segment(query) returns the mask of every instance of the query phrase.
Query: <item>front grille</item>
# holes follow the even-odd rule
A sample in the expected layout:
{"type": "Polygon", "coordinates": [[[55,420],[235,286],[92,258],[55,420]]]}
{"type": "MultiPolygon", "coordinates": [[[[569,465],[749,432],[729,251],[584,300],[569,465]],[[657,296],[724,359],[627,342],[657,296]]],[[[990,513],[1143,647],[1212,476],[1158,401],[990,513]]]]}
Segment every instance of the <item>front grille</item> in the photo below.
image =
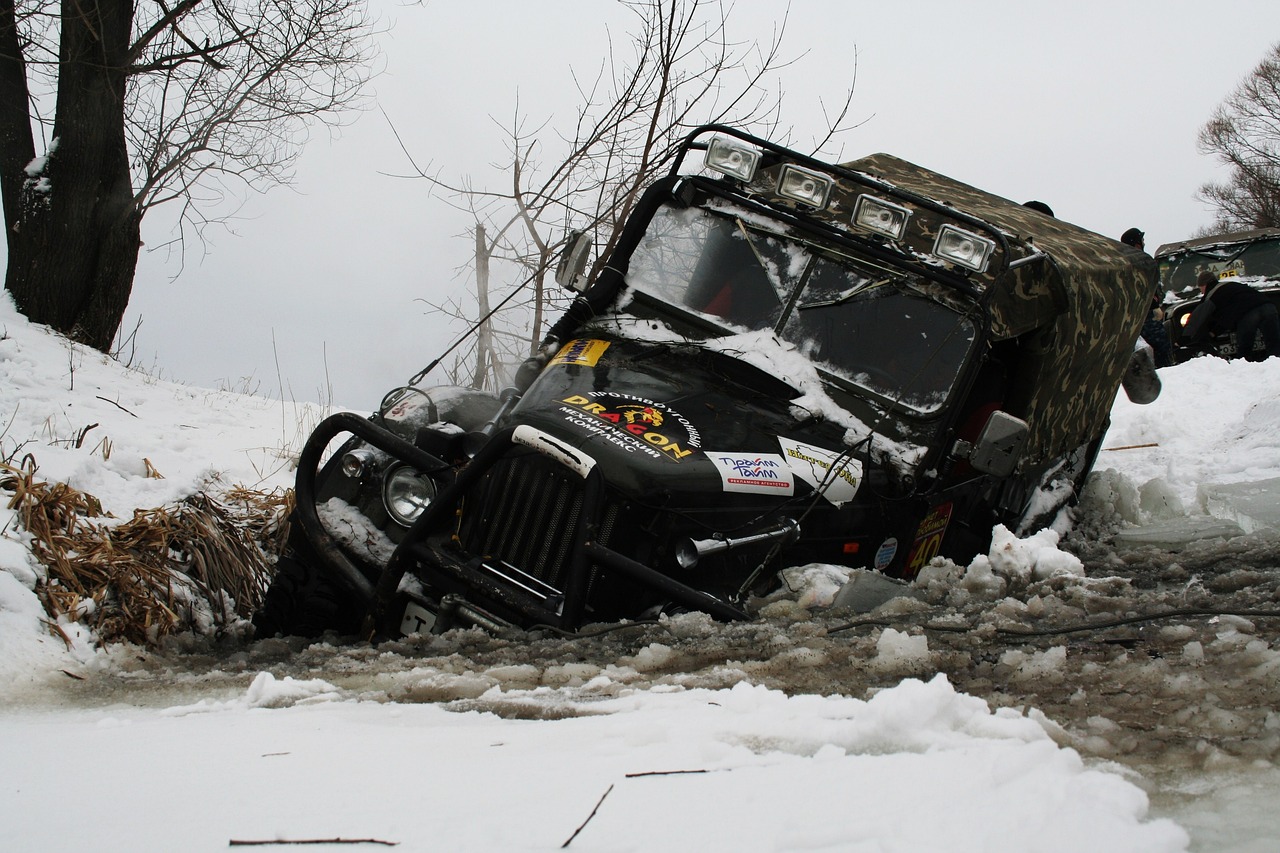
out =
{"type": "MultiPolygon", "coordinates": [[[[579,477],[553,461],[539,454],[518,451],[499,461],[467,496],[463,504],[458,531],[459,542],[469,555],[506,563],[560,591],[566,588],[583,503],[583,482],[579,477]]],[[[617,505],[609,501],[601,514],[597,540],[605,544],[617,518],[617,505]]]]}

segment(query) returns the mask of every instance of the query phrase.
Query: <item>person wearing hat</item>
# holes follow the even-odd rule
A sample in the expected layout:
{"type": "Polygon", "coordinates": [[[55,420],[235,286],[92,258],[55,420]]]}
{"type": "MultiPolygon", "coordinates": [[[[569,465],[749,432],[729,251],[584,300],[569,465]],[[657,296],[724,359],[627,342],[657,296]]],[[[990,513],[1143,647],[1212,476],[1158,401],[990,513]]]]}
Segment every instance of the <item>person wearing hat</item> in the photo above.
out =
{"type": "Polygon", "coordinates": [[[1217,275],[1210,271],[1202,271],[1196,281],[1204,298],[1193,312],[1184,331],[1193,344],[1200,343],[1214,331],[1234,332],[1238,353],[1249,360],[1261,360],[1253,353],[1257,335],[1261,333],[1265,348],[1264,358],[1280,355],[1280,311],[1269,298],[1248,285],[1230,279],[1219,281],[1217,275]]]}
{"type": "MultiPolygon", "coordinates": [[[[1174,362],[1172,345],[1164,324],[1164,311],[1162,305],[1162,295],[1157,281],[1157,288],[1153,296],[1147,317],[1139,335],[1152,347],[1156,368],[1171,366],[1174,362]]],[[[1121,242],[1140,251],[1145,251],[1145,233],[1135,227],[1125,231],[1120,238],[1121,242]]]]}

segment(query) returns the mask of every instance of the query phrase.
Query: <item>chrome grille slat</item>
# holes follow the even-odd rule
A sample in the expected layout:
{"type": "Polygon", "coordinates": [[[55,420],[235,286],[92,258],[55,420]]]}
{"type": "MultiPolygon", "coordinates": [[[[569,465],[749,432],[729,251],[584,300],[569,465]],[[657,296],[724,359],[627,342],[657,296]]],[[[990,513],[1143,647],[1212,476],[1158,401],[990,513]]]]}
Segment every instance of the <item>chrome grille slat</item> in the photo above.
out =
{"type": "MultiPolygon", "coordinates": [[[[486,502],[486,508],[492,505],[495,511],[482,534],[489,545],[485,552],[503,556],[511,553],[512,540],[519,535],[522,528],[520,523],[523,512],[532,496],[533,488],[533,473],[528,467],[515,465],[502,466],[501,482],[496,489],[489,490],[491,494],[495,492],[504,499],[495,506],[486,502]]],[[[484,516],[490,516],[490,512],[485,512],[484,516]]]]}
{"type": "Polygon", "coordinates": [[[555,489],[553,484],[548,484],[548,490],[554,494],[552,500],[546,500],[547,496],[546,491],[540,489],[538,497],[542,498],[526,509],[526,518],[522,526],[525,535],[520,547],[511,549],[512,563],[523,567],[525,571],[548,582],[555,584],[547,570],[547,549],[538,547],[540,541],[536,531],[551,531],[557,523],[565,524],[562,514],[564,500],[562,489],[555,489]]]}
{"type": "MultiPolygon", "coordinates": [[[[561,591],[567,582],[583,499],[582,479],[538,454],[516,453],[499,462],[464,502],[458,532],[460,543],[467,552],[475,556],[501,560],[561,591]]],[[[618,513],[614,506],[606,515],[610,529],[618,513]]]]}
{"type": "Polygon", "coordinates": [[[564,483],[549,476],[545,481],[545,488],[538,491],[535,505],[540,505],[550,512],[549,518],[526,515],[520,526],[521,547],[512,550],[513,564],[522,566],[527,572],[558,588],[563,588],[564,570],[563,560],[549,560],[556,540],[570,539],[576,526],[580,498],[572,501],[564,483]]]}
{"type": "MultiPolygon", "coordinates": [[[[543,556],[544,570],[548,572],[548,582],[561,587],[565,584],[570,566],[574,537],[577,531],[577,520],[581,511],[582,493],[579,489],[565,505],[561,507],[563,521],[549,528],[553,541],[548,543],[543,556]],[[558,529],[559,535],[554,535],[558,529]],[[554,543],[555,548],[549,547],[554,543]]],[[[562,495],[562,499],[570,496],[562,495]]]]}

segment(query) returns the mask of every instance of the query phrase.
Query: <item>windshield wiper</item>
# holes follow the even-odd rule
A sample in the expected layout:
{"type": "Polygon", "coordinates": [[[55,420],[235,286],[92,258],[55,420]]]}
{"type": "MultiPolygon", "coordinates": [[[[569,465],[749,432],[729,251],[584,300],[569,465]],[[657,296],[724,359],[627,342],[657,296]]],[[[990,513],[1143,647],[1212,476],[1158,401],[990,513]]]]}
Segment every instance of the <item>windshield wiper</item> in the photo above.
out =
{"type": "Polygon", "coordinates": [[[734,217],[738,229],[750,249],[770,286],[774,289],[775,293],[780,293],[783,289],[780,282],[775,281],[768,264],[763,256],[751,234],[741,217],[734,217]]]}
{"type": "Polygon", "coordinates": [[[811,302],[797,306],[797,311],[803,311],[818,308],[838,306],[850,301],[859,294],[893,283],[894,277],[886,277],[881,279],[859,283],[835,296],[831,299],[811,302]]]}

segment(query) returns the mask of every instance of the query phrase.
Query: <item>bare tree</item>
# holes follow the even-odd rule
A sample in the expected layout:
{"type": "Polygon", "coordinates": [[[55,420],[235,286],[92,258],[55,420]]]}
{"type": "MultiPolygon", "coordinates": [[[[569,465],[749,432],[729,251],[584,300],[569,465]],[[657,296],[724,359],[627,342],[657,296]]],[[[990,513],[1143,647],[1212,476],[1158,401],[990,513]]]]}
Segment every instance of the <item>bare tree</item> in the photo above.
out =
{"type": "MultiPolygon", "coordinates": [[[[618,52],[611,42],[600,67],[592,79],[577,78],[580,101],[573,127],[565,132],[546,125],[530,126],[517,105],[512,123],[502,128],[507,142],[507,188],[479,189],[466,182],[451,183],[414,165],[415,174],[447,193],[456,207],[469,213],[486,233],[485,245],[477,244],[476,263],[500,261],[517,270],[519,298],[510,301],[514,315],[480,324],[500,327],[492,335],[476,337],[476,344],[491,348],[483,357],[466,348],[462,357],[484,364],[513,363],[538,348],[558,296],[547,280],[565,236],[572,230],[590,232],[596,243],[593,277],[611,252],[644,187],[670,168],[682,137],[700,124],[729,123],[776,139],[782,111],[781,74],[795,61],[782,56],[785,14],[766,43],[732,41],[727,31],[731,9],[718,0],[626,0],[625,5],[636,17],[628,49],[618,52]],[[543,168],[543,157],[554,164],[543,168]]],[[[841,130],[852,103],[853,79],[829,116],[825,135],[812,145],[818,150],[841,130]]],[[[461,319],[458,300],[432,306],[461,319]]],[[[496,379],[492,368],[483,376],[487,385],[496,379]]]]}
{"type": "Polygon", "coordinates": [[[0,185],[9,255],[5,284],[22,313],[103,351],[111,345],[129,301],[140,245],[140,224],[147,210],[170,201],[181,205],[178,241],[207,225],[206,212],[229,195],[288,181],[309,121],[334,121],[340,112],[357,104],[369,71],[370,29],[363,0],[178,0],[141,4],[127,0],[0,0],[0,185]]]}
{"type": "Polygon", "coordinates": [[[1280,226],[1280,43],[1276,43],[1257,66],[1215,111],[1211,119],[1200,131],[1199,144],[1202,152],[1213,154],[1232,170],[1226,182],[1201,186],[1199,196],[1214,205],[1219,230],[1280,226]]]}

